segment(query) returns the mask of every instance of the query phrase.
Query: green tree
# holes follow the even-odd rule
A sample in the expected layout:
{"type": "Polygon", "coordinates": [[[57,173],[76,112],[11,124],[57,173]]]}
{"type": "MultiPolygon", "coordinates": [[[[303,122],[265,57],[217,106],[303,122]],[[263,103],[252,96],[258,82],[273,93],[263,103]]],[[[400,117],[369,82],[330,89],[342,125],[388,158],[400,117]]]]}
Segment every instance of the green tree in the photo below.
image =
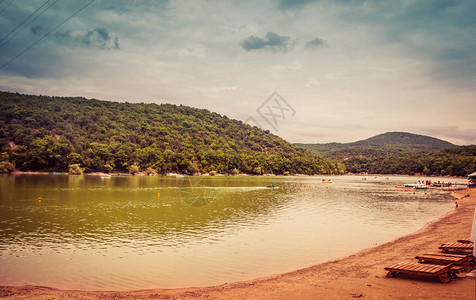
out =
{"type": "Polygon", "coordinates": [[[73,164],[69,165],[69,171],[68,171],[70,175],[82,175],[84,170],[85,169],[81,168],[79,164],[73,164]]]}
{"type": "Polygon", "coordinates": [[[136,175],[135,174],[140,172],[140,169],[138,165],[136,164],[132,164],[134,165],[129,166],[129,173],[131,173],[132,175],[136,175]]]}
{"type": "Polygon", "coordinates": [[[14,171],[15,169],[15,167],[13,163],[6,161],[1,161],[0,164],[0,173],[10,173],[14,171]]]}

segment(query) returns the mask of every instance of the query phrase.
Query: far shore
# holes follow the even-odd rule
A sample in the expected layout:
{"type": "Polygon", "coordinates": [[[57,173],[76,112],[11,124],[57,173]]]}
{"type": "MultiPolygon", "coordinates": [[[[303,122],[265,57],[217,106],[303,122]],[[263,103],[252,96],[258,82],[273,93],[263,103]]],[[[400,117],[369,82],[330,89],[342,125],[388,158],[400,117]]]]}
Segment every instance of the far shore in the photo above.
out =
{"type": "Polygon", "coordinates": [[[48,287],[30,286],[13,287],[9,286],[0,286],[0,296],[9,299],[350,299],[354,298],[371,299],[475,299],[476,293],[475,277],[464,274],[444,285],[437,280],[407,276],[386,278],[385,267],[397,262],[406,261],[415,261],[414,256],[425,253],[436,252],[441,244],[470,236],[476,200],[476,189],[466,189],[452,193],[459,202],[459,207],[414,233],[397,239],[391,242],[364,250],[347,257],[319,264],[311,267],[282,274],[251,280],[208,287],[171,289],[159,289],[136,291],[88,291],[60,290],[48,287]]]}
{"type": "Polygon", "coordinates": [[[412,177],[435,178],[453,178],[464,179],[468,177],[460,176],[436,175],[430,175],[416,174],[412,175],[408,174],[373,174],[357,173],[335,174],[316,174],[312,175],[302,174],[282,174],[278,175],[274,174],[259,174],[261,175],[243,173],[235,174],[223,174],[219,173],[215,174],[205,173],[199,173],[191,175],[187,174],[177,173],[169,173],[163,174],[159,173],[155,174],[148,174],[144,172],[139,172],[134,174],[125,172],[126,173],[116,172],[107,173],[101,172],[92,172],[80,174],[70,174],[67,172],[56,172],[34,171],[24,171],[16,170],[10,173],[12,175],[46,175],[50,174],[61,175],[69,175],[73,176],[78,175],[83,175],[122,176],[171,176],[169,177],[177,176],[181,177],[182,176],[287,176],[285,177],[294,176],[301,176],[310,177],[314,176],[327,177],[342,176],[346,175],[350,176],[373,177],[388,177],[392,176],[405,177],[412,177]]]}

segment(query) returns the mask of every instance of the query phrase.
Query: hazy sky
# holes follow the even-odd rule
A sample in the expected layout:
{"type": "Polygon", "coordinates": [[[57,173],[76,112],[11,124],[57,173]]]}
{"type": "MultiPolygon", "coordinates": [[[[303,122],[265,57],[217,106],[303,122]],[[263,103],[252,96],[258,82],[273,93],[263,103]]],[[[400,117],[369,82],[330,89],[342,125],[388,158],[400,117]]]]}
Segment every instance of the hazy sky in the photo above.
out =
{"type": "Polygon", "coordinates": [[[218,1],[147,1],[135,0],[95,1],[54,30],[91,0],[0,0],[0,72],[0,90],[44,95],[77,96],[115,101],[171,103],[203,108],[254,124],[255,122],[291,142],[350,142],[388,131],[405,131],[434,136],[459,144],[476,144],[476,0],[428,0],[382,1],[378,0],[218,1]]]}

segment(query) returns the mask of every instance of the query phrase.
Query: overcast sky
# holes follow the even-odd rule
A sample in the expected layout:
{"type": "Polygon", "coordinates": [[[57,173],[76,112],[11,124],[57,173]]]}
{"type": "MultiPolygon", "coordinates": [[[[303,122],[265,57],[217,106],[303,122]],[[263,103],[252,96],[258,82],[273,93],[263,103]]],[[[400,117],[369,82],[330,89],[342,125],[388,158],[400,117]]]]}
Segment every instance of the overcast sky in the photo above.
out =
{"type": "Polygon", "coordinates": [[[216,1],[191,0],[187,1],[96,0],[81,10],[91,0],[0,0],[0,90],[36,94],[64,96],[81,96],[113,101],[171,103],[203,108],[268,129],[291,142],[350,142],[388,131],[403,131],[434,136],[459,144],[476,144],[476,0],[370,1],[359,0],[317,1],[310,0],[216,1]]]}

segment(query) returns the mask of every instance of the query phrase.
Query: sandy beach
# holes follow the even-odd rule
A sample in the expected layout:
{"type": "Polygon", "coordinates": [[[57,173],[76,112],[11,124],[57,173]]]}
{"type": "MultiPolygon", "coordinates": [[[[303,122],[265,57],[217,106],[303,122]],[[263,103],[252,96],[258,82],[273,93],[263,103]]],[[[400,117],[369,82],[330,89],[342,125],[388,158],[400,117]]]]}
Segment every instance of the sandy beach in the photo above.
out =
{"type": "Polygon", "coordinates": [[[0,296],[9,299],[351,299],[355,298],[374,299],[476,299],[476,279],[463,274],[445,285],[434,279],[425,279],[406,276],[387,278],[384,267],[403,261],[417,261],[413,258],[419,254],[438,251],[438,246],[445,242],[456,242],[457,239],[469,237],[476,203],[476,189],[455,192],[454,196],[458,198],[459,207],[436,221],[427,225],[417,232],[388,243],[364,250],[351,256],[283,274],[252,280],[202,288],[162,289],[124,292],[107,292],[60,290],[47,287],[25,286],[20,287],[0,286],[0,296]],[[471,197],[462,197],[468,193],[471,197]]]}

